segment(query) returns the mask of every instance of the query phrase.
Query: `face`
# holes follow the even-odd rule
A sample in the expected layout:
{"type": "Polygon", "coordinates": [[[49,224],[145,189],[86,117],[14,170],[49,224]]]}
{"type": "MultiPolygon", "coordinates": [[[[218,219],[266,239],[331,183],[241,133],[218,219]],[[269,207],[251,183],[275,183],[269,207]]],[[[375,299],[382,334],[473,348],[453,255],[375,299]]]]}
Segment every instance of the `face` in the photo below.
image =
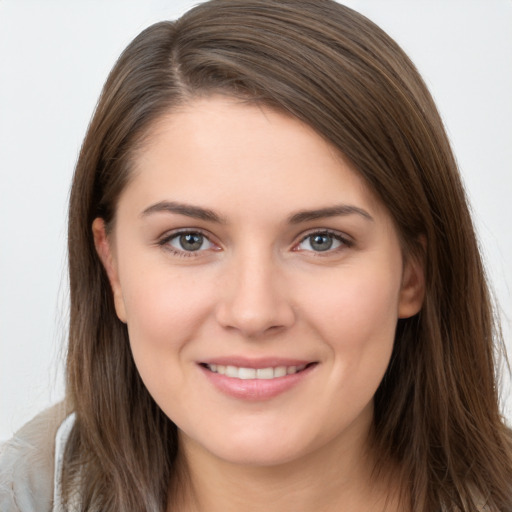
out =
{"type": "Polygon", "coordinates": [[[134,175],[119,199],[114,229],[107,239],[101,218],[93,224],[96,245],[111,280],[118,317],[127,324],[133,357],[149,393],[178,427],[181,443],[228,462],[262,465],[289,461],[327,449],[342,449],[365,437],[372,421],[372,399],[390,360],[397,318],[414,315],[421,307],[422,275],[413,262],[404,261],[395,229],[388,213],[346,161],[313,130],[292,117],[218,96],[194,101],[159,121],[135,159],[134,175]]]}

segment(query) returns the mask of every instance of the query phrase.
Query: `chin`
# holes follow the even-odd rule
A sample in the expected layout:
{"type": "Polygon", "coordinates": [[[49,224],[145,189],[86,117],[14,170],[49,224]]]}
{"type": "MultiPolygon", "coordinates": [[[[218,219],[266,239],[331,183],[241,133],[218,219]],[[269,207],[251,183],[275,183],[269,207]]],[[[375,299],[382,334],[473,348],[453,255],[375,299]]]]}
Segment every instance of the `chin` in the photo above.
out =
{"type": "Polygon", "coordinates": [[[284,448],[281,446],[272,446],[279,443],[254,444],[247,446],[242,444],[230,447],[223,450],[217,450],[217,453],[212,453],[219,458],[231,464],[254,467],[267,467],[278,466],[292,462],[300,457],[303,451],[292,447],[284,448]]]}
{"type": "Polygon", "coordinates": [[[218,436],[213,435],[206,439],[192,439],[184,434],[182,439],[185,443],[185,449],[209,453],[212,457],[230,464],[259,467],[276,466],[292,462],[312,450],[310,443],[301,443],[293,436],[288,433],[284,434],[276,430],[269,432],[264,432],[260,430],[244,431],[243,434],[239,432],[228,436],[222,433],[218,436]]]}

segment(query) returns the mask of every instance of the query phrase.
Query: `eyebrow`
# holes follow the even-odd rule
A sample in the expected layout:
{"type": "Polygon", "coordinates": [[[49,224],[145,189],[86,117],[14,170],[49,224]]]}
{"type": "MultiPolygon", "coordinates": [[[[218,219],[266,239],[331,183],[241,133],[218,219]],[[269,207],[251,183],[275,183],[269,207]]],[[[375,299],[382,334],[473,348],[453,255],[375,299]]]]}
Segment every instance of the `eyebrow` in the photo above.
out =
{"type": "Polygon", "coordinates": [[[187,204],[177,202],[161,201],[143,210],[141,215],[143,217],[154,213],[165,212],[174,213],[187,216],[193,218],[206,221],[225,224],[226,220],[222,218],[212,210],[187,204]]]}
{"type": "MultiPolygon", "coordinates": [[[[183,215],[201,220],[223,224],[228,222],[212,210],[179,202],[169,201],[161,201],[149,207],[144,210],[141,215],[143,217],[154,213],[167,212],[183,215]]],[[[297,224],[309,221],[338,216],[343,216],[357,214],[370,221],[374,221],[373,217],[365,210],[355,206],[349,205],[337,205],[335,206],[311,210],[304,210],[291,215],[288,219],[288,224],[297,224]]]]}
{"type": "Polygon", "coordinates": [[[287,221],[291,224],[298,224],[303,222],[338,216],[343,216],[356,214],[361,216],[370,221],[374,221],[373,217],[365,210],[355,206],[342,204],[324,208],[312,210],[308,210],[300,211],[292,215],[287,221]]]}

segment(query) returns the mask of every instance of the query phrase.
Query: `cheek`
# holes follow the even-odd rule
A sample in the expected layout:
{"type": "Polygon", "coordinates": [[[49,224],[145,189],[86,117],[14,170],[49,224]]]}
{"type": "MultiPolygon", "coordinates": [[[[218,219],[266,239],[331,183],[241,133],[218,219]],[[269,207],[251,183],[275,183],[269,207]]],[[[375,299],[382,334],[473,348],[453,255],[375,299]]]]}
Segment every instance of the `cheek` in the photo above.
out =
{"type": "Polygon", "coordinates": [[[152,271],[132,274],[138,276],[123,286],[123,293],[127,315],[127,323],[132,351],[137,365],[142,372],[144,367],[154,367],[171,358],[177,357],[190,340],[194,338],[196,331],[210,312],[210,290],[202,285],[200,277],[191,273],[173,272],[153,266],[152,271]]]}
{"type": "Polygon", "coordinates": [[[355,268],[339,274],[337,278],[332,278],[322,286],[316,287],[317,292],[310,295],[308,301],[304,306],[310,324],[316,331],[316,336],[323,339],[332,355],[333,369],[333,379],[341,379],[343,387],[348,385],[354,393],[361,391],[372,394],[380,382],[389,362],[393,346],[397,321],[397,313],[401,274],[391,267],[379,272],[356,272],[355,268]]]}
{"type": "Polygon", "coordinates": [[[307,309],[318,318],[319,322],[336,337],[334,333],[352,332],[363,338],[373,332],[394,330],[398,316],[398,305],[400,286],[400,276],[395,272],[370,273],[364,274],[349,269],[338,276],[331,276],[324,286],[316,283],[316,292],[311,295],[307,309]]]}
{"type": "Polygon", "coordinates": [[[182,401],[190,388],[189,373],[182,370],[190,364],[189,349],[209,314],[211,301],[209,297],[211,293],[207,288],[199,286],[199,278],[179,272],[173,274],[168,271],[159,271],[153,266],[154,271],[135,274],[138,278],[124,285],[124,293],[127,315],[127,324],[131,350],[139,374],[147,389],[153,398],[170,417],[174,417],[175,411],[184,407],[182,401]]]}

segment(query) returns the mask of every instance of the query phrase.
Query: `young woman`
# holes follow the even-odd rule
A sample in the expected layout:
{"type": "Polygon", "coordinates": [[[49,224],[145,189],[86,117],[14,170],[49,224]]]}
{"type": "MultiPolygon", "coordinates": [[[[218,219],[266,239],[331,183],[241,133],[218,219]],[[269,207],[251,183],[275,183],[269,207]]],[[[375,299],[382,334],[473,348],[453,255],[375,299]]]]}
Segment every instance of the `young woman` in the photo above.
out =
{"type": "Polygon", "coordinates": [[[173,511],[285,510],[302,511],[512,511],[512,439],[500,416],[495,379],[495,349],[499,340],[475,236],[458,172],[435,105],[411,62],[390,38],[366,18],[330,0],[212,0],[193,9],[176,22],[162,22],[147,29],[128,46],[109,76],[84,142],[75,173],[69,208],[69,247],[71,306],[66,405],[43,415],[3,451],[2,510],[173,511]]]}

